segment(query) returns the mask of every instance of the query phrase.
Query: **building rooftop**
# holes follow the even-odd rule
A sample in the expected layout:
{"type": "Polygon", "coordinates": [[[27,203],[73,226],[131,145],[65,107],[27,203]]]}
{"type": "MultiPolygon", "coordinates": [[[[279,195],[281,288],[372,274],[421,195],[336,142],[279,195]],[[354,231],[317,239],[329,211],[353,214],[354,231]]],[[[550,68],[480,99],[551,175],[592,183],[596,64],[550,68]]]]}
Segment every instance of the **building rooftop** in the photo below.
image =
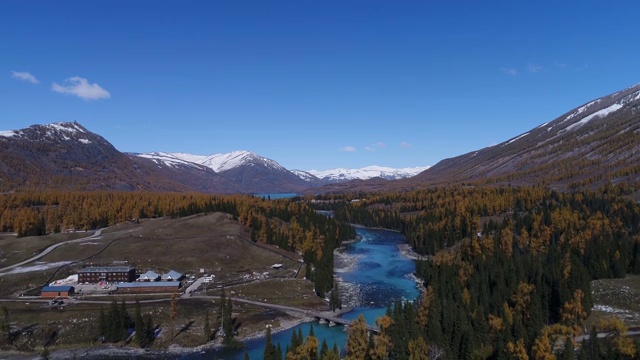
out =
{"type": "Polygon", "coordinates": [[[44,286],[41,291],[44,292],[67,292],[74,288],[73,286],[44,286]]]}
{"type": "Polygon", "coordinates": [[[155,280],[159,278],[160,276],[159,274],[153,271],[150,270],[144,273],[139,276],[138,280],[142,281],[143,280],[155,280]]]}
{"type": "Polygon", "coordinates": [[[101,272],[99,273],[106,272],[128,272],[134,269],[133,267],[129,266],[105,266],[101,267],[87,267],[80,270],[79,273],[94,273],[101,272]]]}
{"type": "Polygon", "coordinates": [[[167,280],[176,280],[181,278],[182,276],[183,278],[183,274],[173,270],[172,270],[167,273],[163,275],[162,274],[162,279],[166,281],[167,280]]]}
{"type": "Polygon", "coordinates": [[[180,286],[180,282],[176,281],[171,281],[167,282],[128,282],[118,283],[117,286],[119,288],[131,288],[152,287],[176,287],[176,288],[180,286]]]}

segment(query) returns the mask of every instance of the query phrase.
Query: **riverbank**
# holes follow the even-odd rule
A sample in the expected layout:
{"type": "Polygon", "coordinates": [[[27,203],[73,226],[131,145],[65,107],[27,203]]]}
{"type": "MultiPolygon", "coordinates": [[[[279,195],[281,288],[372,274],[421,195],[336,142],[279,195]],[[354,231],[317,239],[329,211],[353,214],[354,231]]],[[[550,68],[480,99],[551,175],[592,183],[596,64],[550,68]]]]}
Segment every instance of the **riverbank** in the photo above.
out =
{"type": "Polygon", "coordinates": [[[430,257],[427,255],[421,255],[416,252],[415,251],[409,244],[403,243],[404,244],[399,244],[397,245],[398,249],[402,255],[410,259],[423,261],[430,260],[430,257]]]}
{"type": "MultiPolygon", "coordinates": [[[[114,344],[108,344],[76,349],[54,350],[49,354],[49,359],[91,358],[97,359],[104,358],[132,358],[141,359],[172,358],[179,358],[187,356],[191,354],[206,353],[225,348],[220,338],[208,343],[194,347],[184,347],[174,344],[165,349],[152,349],[148,350],[135,347],[125,346],[121,346],[114,344]]],[[[317,319],[308,316],[300,317],[290,314],[290,317],[279,317],[273,320],[278,324],[271,327],[271,331],[272,335],[284,331],[295,328],[305,323],[313,322],[317,319]]],[[[5,359],[42,359],[41,354],[13,352],[4,353],[0,352],[0,358],[5,359]]],[[[265,330],[255,332],[241,336],[234,338],[242,343],[261,338],[266,337],[266,327],[265,330]]],[[[322,312],[326,314],[333,316],[337,316],[353,311],[352,307],[345,307],[334,312],[330,311],[322,312]]]]}

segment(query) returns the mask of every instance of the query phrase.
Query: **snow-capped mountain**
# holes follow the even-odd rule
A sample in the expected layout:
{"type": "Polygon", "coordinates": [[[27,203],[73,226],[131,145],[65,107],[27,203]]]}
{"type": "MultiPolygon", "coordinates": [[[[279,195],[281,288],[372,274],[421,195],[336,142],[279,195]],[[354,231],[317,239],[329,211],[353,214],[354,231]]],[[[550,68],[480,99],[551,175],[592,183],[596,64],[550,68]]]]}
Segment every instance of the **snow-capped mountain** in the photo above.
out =
{"type": "Polygon", "coordinates": [[[193,163],[205,166],[216,172],[224,172],[242,166],[261,166],[278,171],[288,171],[275,161],[261,156],[251,151],[232,151],[234,152],[209,155],[197,155],[185,153],[154,152],[141,154],[135,154],[138,156],[155,160],[170,166],[183,165],[193,163]]]}
{"type": "Polygon", "coordinates": [[[415,176],[429,167],[395,168],[376,166],[371,166],[355,169],[340,168],[325,170],[288,170],[275,161],[261,156],[251,151],[235,151],[228,153],[209,155],[197,155],[181,153],[154,152],[136,155],[170,166],[182,166],[186,164],[196,164],[205,166],[221,174],[245,166],[256,166],[278,172],[284,172],[293,174],[303,181],[307,182],[307,186],[315,186],[328,183],[341,182],[359,179],[364,180],[378,177],[389,180],[400,179],[415,176]]]}
{"type": "Polygon", "coordinates": [[[44,125],[34,125],[28,128],[19,130],[14,130],[0,131],[0,139],[5,138],[22,139],[26,140],[56,142],[75,141],[87,145],[92,143],[89,138],[96,135],[91,133],[79,124],[77,122],[67,123],[60,122],[44,125]]]}
{"type": "Polygon", "coordinates": [[[77,122],[35,125],[19,130],[0,131],[0,191],[10,191],[21,188],[38,189],[93,190],[128,190],[230,192],[238,192],[237,187],[207,168],[202,167],[198,169],[191,166],[180,169],[160,165],[149,160],[126,155],[120,152],[102,137],[89,131],[77,122]]]}
{"type": "Polygon", "coordinates": [[[159,164],[171,167],[194,166],[194,167],[203,166],[212,170],[239,186],[243,192],[255,193],[268,192],[295,192],[303,190],[311,185],[316,185],[316,183],[307,183],[295,174],[285,168],[275,161],[261,156],[251,151],[234,151],[229,153],[206,155],[198,155],[183,153],[156,152],[141,154],[133,154],[139,157],[149,159],[159,164]]]}
{"type": "Polygon", "coordinates": [[[414,176],[429,168],[427,167],[395,168],[376,166],[368,166],[366,167],[354,169],[340,168],[325,170],[311,170],[304,172],[299,176],[311,175],[316,177],[325,182],[331,183],[336,182],[342,182],[359,179],[361,180],[365,180],[378,177],[388,180],[394,180],[406,178],[414,176]]]}

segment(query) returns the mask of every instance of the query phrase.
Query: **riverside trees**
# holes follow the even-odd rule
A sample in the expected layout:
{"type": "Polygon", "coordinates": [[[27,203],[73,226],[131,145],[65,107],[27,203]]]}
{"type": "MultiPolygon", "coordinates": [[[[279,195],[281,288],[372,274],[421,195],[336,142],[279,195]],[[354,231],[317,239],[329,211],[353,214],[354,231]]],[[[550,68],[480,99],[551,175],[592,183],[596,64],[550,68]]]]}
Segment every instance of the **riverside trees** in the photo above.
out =
{"type": "MultiPolygon", "coordinates": [[[[554,356],[553,344],[560,340],[580,334],[592,306],[590,283],[594,279],[624,276],[628,273],[637,273],[640,247],[640,205],[624,197],[629,189],[609,187],[596,191],[562,193],[541,187],[517,188],[453,188],[424,190],[404,193],[358,194],[359,202],[351,204],[334,198],[320,205],[335,211],[335,217],[371,226],[401,230],[411,245],[421,254],[430,255],[430,260],[417,262],[416,274],[423,279],[427,290],[416,303],[395,303],[391,313],[392,323],[388,328],[391,344],[389,354],[391,358],[416,358],[416,349],[426,347],[452,359],[485,358],[541,358],[554,356]]],[[[633,342],[608,347],[608,357],[630,358],[635,348],[633,342]]]]}

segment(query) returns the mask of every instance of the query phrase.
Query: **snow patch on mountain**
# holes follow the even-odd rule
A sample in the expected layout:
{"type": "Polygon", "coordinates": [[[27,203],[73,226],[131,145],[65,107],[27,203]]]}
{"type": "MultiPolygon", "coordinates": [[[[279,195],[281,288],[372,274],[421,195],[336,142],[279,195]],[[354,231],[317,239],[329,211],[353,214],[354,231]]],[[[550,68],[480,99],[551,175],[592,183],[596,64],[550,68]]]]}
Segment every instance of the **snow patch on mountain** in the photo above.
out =
{"type": "Polygon", "coordinates": [[[307,172],[323,180],[336,182],[353,180],[358,179],[364,180],[379,177],[385,179],[392,180],[411,177],[416,175],[421,172],[429,168],[427,167],[394,168],[377,166],[370,166],[356,169],[339,168],[326,170],[310,170],[307,172]]]}
{"type": "Polygon", "coordinates": [[[602,99],[597,99],[586,104],[579,108],[574,112],[566,117],[561,123],[563,123],[581,114],[586,111],[589,107],[600,102],[601,100],[602,99]]]}
{"type": "Polygon", "coordinates": [[[514,142],[528,135],[530,133],[528,132],[514,138],[510,140],[502,146],[505,146],[514,142]]]}
{"type": "Polygon", "coordinates": [[[584,125],[590,121],[595,118],[602,118],[610,114],[619,110],[623,107],[630,102],[640,99],[640,91],[637,91],[624,97],[613,104],[607,107],[597,111],[568,126],[565,130],[572,130],[580,127],[584,125]]]}
{"type": "Polygon", "coordinates": [[[160,152],[151,152],[149,153],[139,154],[135,154],[136,156],[153,160],[157,163],[162,164],[173,167],[177,167],[186,165],[191,166],[197,165],[199,163],[198,159],[201,157],[206,158],[205,156],[194,155],[188,154],[172,153],[160,152]]]}
{"type": "Polygon", "coordinates": [[[291,172],[303,180],[309,182],[316,180],[318,180],[318,178],[312,174],[306,171],[298,170],[291,170],[291,172]]]}

